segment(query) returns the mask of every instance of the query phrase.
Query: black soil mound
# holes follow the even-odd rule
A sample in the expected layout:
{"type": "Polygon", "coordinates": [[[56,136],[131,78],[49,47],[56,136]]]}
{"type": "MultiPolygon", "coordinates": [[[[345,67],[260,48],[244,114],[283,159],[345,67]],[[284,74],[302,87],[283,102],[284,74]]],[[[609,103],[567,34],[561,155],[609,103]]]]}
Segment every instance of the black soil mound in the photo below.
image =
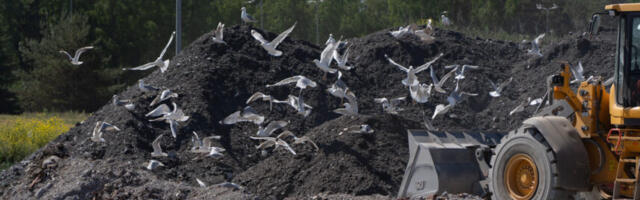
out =
{"type": "MultiPolygon", "coordinates": [[[[526,56],[526,44],[470,38],[456,32],[436,30],[434,42],[426,43],[413,36],[394,38],[384,31],[348,41],[352,45],[350,61],[356,69],[344,72],[343,80],[358,97],[361,117],[343,117],[331,111],[342,106],[340,100],[324,92],[337,78],[332,74],[322,81],[323,74],[311,61],[319,57],[321,48],[307,42],[288,38],[277,48],[285,51],[282,57],[270,57],[250,35],[250,26],[234,26],[225,30],[226,45],[214,44],[210,39],[212,32],[203,35],[173,59],[167,73],[155,71],[143,79],[146,83],[173,90],[180,96],[163,103],[175,102],[191,118],[180,124],[177,139],[172,138],[168,123],[150,122],[143,115],[154,108],[148,106],[156,94],[143,93],[134,85],[118,96],[135,100],[137,108],[131,112],[108,103],[85,121],[59,137],[25,160],[0,173],[0,197],[15,199],[30,199],[101,198],[105,199],[160,198],[166,199],[201,198],[243,199],[256,197],[281,199],[285,197],[310,197],[318,194],[383,195],[393,196],[397,193],[408,157],[406,129],[421,128],[423,113],[431,117],[435,104],[446,103],[446,95],[437,94],[424,104],[413,104],[409,101],[401,105],[406,110],[397,115],[382,114],[380,105],[374,103],[373,98],[408,96],[408,89],[400,83],[406,75],[384,59],[385,54],[404,65],[419,66],[443,52],[443,57],[433,65],[439,77],[446,73],[445,65],[458,64],[480,65],[479,69],[466,71],[467,78],[460,82],[462,91],[480,93],[477,97],[468,98],[444,116],[439,117],[432,123],[441,130],[462,131],[507,131],[516,127],[534,111],[532,107],[513,116],[507,114],[524,99],[541,97],[546,89],[545,78],[559,71],[559,62],[566,61],[572,64],[582,61],[587,75],[610,77],[612,73],[615,42],[608,37],[587,39],[581,36],[570,36],[556,44],[543,44],[544,57],[526,56]],[[299,154],[293,155],[281,149],[264,155],[254,147],[259,143],[248,138],[258,130],[254,124],[222,125],[217,122],[243,107],[248,96],[259,91],[283,100],[291,93],[298,95],[298,90],[291,87],[264,87],[293,75],[303,75],[318,82],[318,87],[304,90],[305,102],[314,107],[312,113],[304,119],[287,105],[276,104],[271,112],[268,103],[256,102],[250,105],[270,120],[283,120],[291,122],[286,128],[300,136],[308,136],[319,145],[319,152],[308,145],[292,145],[299,154]],[[222,139],[213,143],[226,149],[225,156],[218,160],[189,152],[193,130],[202,136],[221,135],[222,139]],[[150,143],[160,134],[165,134],[160,144],[171,156],[157,159],[166,165],[153,171],[143,169],[143,163],[152,159],[150,143]],[[96,121],[107,121],[123,129],[118,132],[105,132],[105,143],[94,143],[88,138],[96,121]],[[499,99],[488,96],[490,79],[503,81],[511,77],[515,79],[499,99]],[[228,181],[245,186],[240,191],[219,187],[199,188],[196,177],[210,185],[228,181]],[[349,133],[342,129],[368,124],[376,131],[371,134],[349,133]],[[42,161],[54,155],[61,158],[55,165],[43,166],[42,161]]],[[[418,74],[420,82],[431,82],[427,71],[418,74]]],[[[265,38],[274,38],[276,34],[264,32],[265,38]]],[[[451,90],[456,84],[447,84],[446,89],[451,90]]]]}

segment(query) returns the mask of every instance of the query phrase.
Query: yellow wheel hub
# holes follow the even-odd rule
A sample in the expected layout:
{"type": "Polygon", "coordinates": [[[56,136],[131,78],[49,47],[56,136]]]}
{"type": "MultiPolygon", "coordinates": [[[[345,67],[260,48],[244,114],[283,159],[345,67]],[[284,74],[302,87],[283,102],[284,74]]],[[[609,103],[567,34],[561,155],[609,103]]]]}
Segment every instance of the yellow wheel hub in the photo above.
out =
{"type": "Polygon", "coordinates": [[[531,157],[525,154],[517,154],[512,157],[508,160],[506,167],[505,176],[505,183],[509,193],[512,199],[521,200],[531,199],[536,191],[538,183],[538,173],[537,168],[531,157]]]}

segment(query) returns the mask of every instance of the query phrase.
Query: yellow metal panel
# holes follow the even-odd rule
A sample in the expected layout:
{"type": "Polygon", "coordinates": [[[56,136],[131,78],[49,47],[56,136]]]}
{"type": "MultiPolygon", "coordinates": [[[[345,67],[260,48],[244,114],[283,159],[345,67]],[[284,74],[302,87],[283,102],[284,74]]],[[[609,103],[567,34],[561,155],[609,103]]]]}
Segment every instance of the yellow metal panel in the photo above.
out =
{"type": "Polygon", "coordinates": [[[611,115],[611,124],[616,125],[624,125],[624,119],[627,118],[640,118],[640,107],[637,107],[625,108],[618,104],[615,100],[615,96],[616,90],[615,85],[611,87],[610,99],[613,100],[609,102],[610,108],[609,106],[609,111],[611,115]]]}
{"type": "Polygon", "coordinates": [[[605,6],[605,10],[614,10],[618,12],[627,12],[640,11],[640,3],[627,3],[623,4],[615,4],[607,5],[605,6]]]}

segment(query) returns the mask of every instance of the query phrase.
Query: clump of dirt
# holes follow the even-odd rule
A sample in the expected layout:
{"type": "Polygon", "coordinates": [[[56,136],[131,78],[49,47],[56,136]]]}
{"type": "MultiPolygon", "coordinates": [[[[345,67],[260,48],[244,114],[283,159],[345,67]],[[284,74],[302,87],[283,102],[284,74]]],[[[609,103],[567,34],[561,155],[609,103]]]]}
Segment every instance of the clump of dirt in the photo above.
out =
{"type": "MultiPolygon", "coordinates": [[[[524,99],[541,97],[546,89],[545,77],[559,72],[559,61],[565,60],[573,64],[582,61],[587,75],[612,76],[612,67],[615,42],[608,38],[599,39],[571,36],[556,44],[543,44],[543,58],[526,55],[527,44],[471,38],[455,32],[436,29],[434,42],[428,43],[410,35],[395,39],[385,30],[362,37],[350,39],[352,71],[343,71],[343,80],[358,97],[361,116],[347,117],[332,113],[333,109],[342,107],[340,100],[324,92],[337,78],[332,73],[323,81],[323,74],[313,63],[323,49],[308,42],[287,38],[278,48],[285,53],[279,58],[267,54],[250,35],[251,26],[233,26],[225,30],[226,45],[211,42],[212,32],[204,34],[173,59],[167,72],[154,71],[144,78],[146,83],[176,92],[180,96],[163,103],[176,103],[191,119],[179,124],[177,139],[172,138],[169,125],[163,122],[150,122],[143,116],[155,107],[148,106],[157,93],[142,93],[135,84],[118,95],[124,99],[132,99],[137,105],[133,112],[108,103],[81,124],[75,127],[23,161],[0,173],[0,197],[18,199],[104,198],[109,199],[153,198],[172,199],[217,197],[224,199],[311,197],[321,194],[372,195],[395,196],[398,190],[408,158],[407,129],[422,128],[423,115],[431,116],[436,104],[446,103],[446,94],[435,94],[426,104],[414,104],[409,101],[400,105],[404,110],[398,115],[383,114],[379,104],[374,103],[373,98],[408,96],[408,89],[400,83],[407,75],[387,62],[385,54],[404,65],[418,66],[443,53],[442,57],[432,66],[440,77],[446,73],[445,65],[458,64],[479,65],[479,69],[466,71],[466,78],[460,82],[461,90],[480,94],[475,97],[469,97],[446,114],[435,119],[432,123],[441,130],[460,131],[478,130],[504,132],[515,128],[534,111],[533,107],[509,117],[509,112],[524,99]],[[252,94],[259,91],[283,100],[291,93],[298,95],[298,90],[291,87],[264,87],[293,75],[303,75],[318,82],[318,87],[304,90],[303,95],[307,104],[313,106],[313,112],[305,118],[286,105],[274,104],[273,110],[269,111],[269,103],[257,102],[249,104],[269,120],[284,120],[290,122],[286,128],[299,136],[306,136],[318,143],[319,151],[308,145],[293,145],[296,155],[280,149],[264,154],[255,148],[258,142],[248,138],[258,130],[254,124],[222,125],[217,123],[228,115],[246,106],[245,101],[252,94]],[[192,134],[195,130],[202,137],[217,135],[223,137],[213,145],[226,148],[223,158],[215,159],[190,152],[192,134]],[[144,169],[144,163],[151,159],[151,143],[159,134],[164,134],[161,145],[171,156],[157,159],[166,165],[152,171],[144,169]],[[97,121],[106,121],[120,127],[120,132],[105,132],[105,143],[91,142],[89,134],[97,121]],[[488,80],[507,80],[510,76],[515,79],[499,99],[488,96],[491,87],[488,80]],[[374,134],[352,133],[343,129],[356,127],[366,123],[374,129],[374,134]],[[40,163],[51,155],[61,157],[58,164],[44,168],[40,163]],[[211,186],[226,181],[237,183],[244,188],[234,189],[211,186]],[[208,184],[205,189],[197,185],[196,178],[208,184]]],[[[420,82],[431,82],[428,71],[417,74],[420,82]]],[[[269,40],[277,35],[258,30],[269,40]]],[[[448,84],[444,87],[450,92],[456,84],[448,84]]]]}

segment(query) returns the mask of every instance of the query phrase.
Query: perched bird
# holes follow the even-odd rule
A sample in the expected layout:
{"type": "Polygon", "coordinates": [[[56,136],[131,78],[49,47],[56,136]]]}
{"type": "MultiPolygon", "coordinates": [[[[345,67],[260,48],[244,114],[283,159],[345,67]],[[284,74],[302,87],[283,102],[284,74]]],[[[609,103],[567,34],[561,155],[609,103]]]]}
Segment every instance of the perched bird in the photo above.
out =
{"type": "Polygon", "coordinates": [[[513,78],[514,77],[510,77],[507,81],[505,81],[499,85],[496,85],[493,81],[489,80],[492,87],[493,87],[493,91],[490,91],[489,94],[490,96],[495,97],[500,97],[502,92],[506,86],[507,86],[512,82],[513,78]]]}
{"type": "Polygon", "coordinates": [[[543,56],[540,49],[540,41],[545,35],[544,33],[538,36],[532,41],[531,42],[532,48],[528,50],[527,49],[527,53],[531,55],[535,55],[541,57],[543,56]]]}
{"type": "Polygon", "coordinates": [[[177,103],[172,103],[174,108],[171,112],[166,113],[162,113],[162,116],[148,121],[164,121],[170,125],[171,133],[172,131],[172,136],[177,139],[177,135],[178,131],[177,130],[178,122],[183,122],[187,121],[190,117],[185,115],[185,114],[182,109],[179,109],[176,104],[177,103]]]}
{"type": "Polygon", "coordinates": [[[529,96],[527,99],[517,106],[511,111],[510,111],[509,115],[512,115],[519,112],[523,112],[526,106],[530,104],[531,100],[531,99],[529,96]]]}
{"type": "Polygon", "coordinates": [[[170,63],[170,59],[162,60],[162,59],[168,48],[170,46],[175,35],[175,30],[170,37],[169,41],[164,48],[159,56],[153,61],[137,67],[131,68],[123,68],[123,70],[147,70],[156,67],[160,68],[161,72],[164,73],[167,69],[170,63]]]}
{"type": "Polygon", "coordinates": [[[447,79],[451,77],[456,71],[456,69],[454,69],[443,76],[441,80],[439,80],[432,67],[431,70],[430,75],[432,79],[434,90],[440,93],[446,94],[448,92],[443,89],[444,82],[445,84],[447,80],[447,79]]]}
{"type": "Polygon", "coordinates": [[[297,21],[294,25],[280,34],[274,39],[270,42],[264,39],[264,38],[260,33],[255,30],[251,29],[251,34],[253,38],[260,42],[260,45],[267,51],[269,55],[275,56],[277,57],[282,55],[284,53],[281,51],[276,49],[279,44],[290,34],[295,27],[297,23],[297,21]]]}
{"type": "Polygon", "coordinates": [[[105,142],[104,138],[102,138],[103,131],[119,131],[121,130],[117,127],[108,123],[101,121],[97,121],[95,126],[92,132],[92,135],[91,140],[95,142],[105,142]]]}
{"type": "Polygon", "coordinates": [[[193,131],[194,137],[192,137],[192,140],[193,146],[191,149],[192,152],[197,153],[206,153],[211,151],[212,143],[214,139],[218,141],[221,137],[222,136],[215,135],[207,137],[206,137],[201,140],[200,139],[198,135],[195,131],[193,131]]]}
{"type": "Polygon", "coordinates": [[[162,149],[160,145],[160,140],[164,134],[162,134],[158,136],[152,143],[153,152],[151,154],[152,157],[167,157],[168,155],[167,153],[163,152],[162,153],[162,149]]]}
{"type": "Polygon", "coordinates": [[[441,24],[445,26],[449,26],[453,24],[452,23],[448,17],[443,13],[441,16],[441,24]]]}
{"type": "Polygon", "coordinates": [[[297,75],[292,77],[286,78],[272,85],[266,85],[266,87],[270,87],[287,85],[293,83],[297,84],[295,86],[301,89],[305,89],[309,87],[313,88],[317,86],[317,83],[306,77],[301,75],[297,75]]]}
{"type": "Polygon", "coordinates": [[[127,110],[131,110],[130,111],[135,109],[135,104],[131,103],[131,100],[125,100],[119,99],[119,96],[117,95],[113,95],[112,99],[114,107],[115,106],[124,106],[127,110]]]}
{"type": "Polygon", "coordinates": [[[277,138],[282,139],[284,139],[288,137],[293,137],[294,141],[293,144],[303,144],[308,143],[312,145],[318,152],[319,148],[316,144],[316,143],[312,141],[309,137],[305,136],[301,137],[296,137],[292,132],[287,130],[278,135],[277,138]]]}
{"type": "Polygon", "coordinates": [[[165,166],[164,164],[159,161],[155,160],[154,161],[153,159],[149,161],[146,167],[146,169],[151,170],[157,169],[156,168],[161,166],[165,166]]]}
{"type": "Polygon", "coordinates": [[[424,83],[421,83],[421,84],[410,86],[410,95],[412,99],[416,102],[421,103],[426,103],[431,95],[431,91],[433,87],[433,83],[428,85],[424,83]]]}
{"type": "Polygon", "coordinates": [[[362,133],[369,134],[373,133],[375,131],[367,124],[363,124],[359,126],[361,127],[360,128],[358,132],[358,133],[362,133]]]}
{"type": "Polygon", "coordinates": [[[327,45],[335,43],[336,41],[334,38],[332,32],[331,34],[330,32],[329,37],[325,43],[325,45],[327,45]]]}
{"type": "Polygon", "coordinates": [[[585,81],[584,73],[584,69],[582,65],[581,61],[579,61],[578,64],[573,67],[570,67],[574,80],[573,80],[570,82],[571,84],[578,83],[585,81]]]}
{"type": "Polygon", "coordinates": [[[410,30],[410,26],[408,26],[402,27],[402,26],[398,28],[398,30],[388,32],[394,37],[397,38],[403,35],[411,32],[410,30]]]}
{"type": "Polygon", "coordinates": [[[259,126],[259,128],[257,132],[256,131],[256,136],[261,137],[269,137],[275,131],[284,127],[288,125],[288,122],[284,121],[272,121],[265,127],[259,126]]]}
{"type": "Polygon", "coordinates": [[[442,56],[443,56],[442,52],[441,54],[437,56],[432,60],[414,69],[413,66],[409,66],[409,68],[407,68],[397,63],[390,58],[385,54],[385,58],[392,64],[396,66],[401,70],[407,73],[407,78],[406,78],[402,80],[402,84],[406,86],[414,86],[418,84],[419,84],[416,74],[423,71],[427,69],[442,56]]]}
{"type": "Polygon", "coordinates": [[[251,139],[258,140],[265,140],[257,146],[256,149],[264,149],[272,147],[274,147],[274,150],[281,146],[283,147],[294,155],[296,155],[296,153],[290,146],[287,142],[281,139],[273,137],[250,137],[251,139]]]}
{"type": "Polygon", "coordinates": [[[93,46],[87,46],[76,50],[75,53],[76,54],[72,57],[67,51],[61,50],[59,52],[64,54],[67,55],[72,65],[80,65],[84,63],[81,61],[79,61],[81,55],[85,52],[94,48],[93,46]]]}
{"type": "Polygon", "coordinates": [[[347,66],[348,59],[349,55],[349,51],[351,46],[348,46],[344,52],[343,51],[343,55],[339,55],[341,54],[336,50],[334,50],[333,55],[333,57],[337,64],[338,68],[345,70],[350,70],[354,67],[352,66],[347,66]]]}
{"type": "Polygon", "coordinates": [[[140,79],[138,82],[138,86],[141,91],[146,92],[152,92],[159,91],[159,88],[154,87],[150,85],[145,84],[143,79],[140,79]]]}
{"type": "Polygon", "coordinates": [[[432,20],[433,19],[429,18],[426,25],[426,29],[432,31],[433,29],[432,24],[432,20]]]}
{"type": "Polygon", "coordinates": [[[479,67],[480,66],[468,65],[461,65],[463,66],[457,65],[448,65],[450,66],[445,66],[445,69],[453,69],[457,72],[456,73],[455,79],[460,80],[461,80],[465,78],[464,73],[466,69],[478,69],[479,67]]]}
{"type": "Polygon", "coordinates": [[[328,93],[336,97],[341,98],[342,101],[350,92],[348,87],[345,82],[341,80],[342,74],[339,70],[336,82],[334,83],[328,88],[326,90],[328,93]]]}
{"type": "Polygon", "coordinates": [[[226,43],[223,39],[224,27],[225,25],[220,22],[219,22],[215,31],[214,32],[214,36],[212,37],[212,41],[215,43],[226,44],[226,43]]]}
{"type": "Polygon", "coordinates": [[[173,92],[168,89],[166,89],[162,91],[161,94],[157,95],[156,98],[154,98],[150,104],[150,106],[153,106],[170,98],[178,98],[178,94],[173,92]]]}
{"type": "Polygon", "coordinates": [[[324,72],[323,79],[324,80],[326,80],[327,73],[331,73],[332,74],[337,72],[338,70],[330,67],[331,63],[333,60],[333,55],[337,48],[337,43],[329,43],[320,54],[320,60],[316,59],[313,60],[314,64],[322,71],[324,72]]]}
{"type": "Polygon", "coordinates": [[[269,101],[270,105],[270,111],[272,110],[274,98],[270,95],[265,95],[265,94],[261,92],[257,92],[250,96],[246,102],[246,104],[248,104],[259,99],[261,99],[264,101],[269,101]]]}
{"type": "Polygon", "coordinates": [[[358,106],[357,97],[356,99],[355,95],[347,95],[346,97],[348,101],[348,103],[344,103],[344,108],[339,108],[334,110],[333,112],[343,115],[354,116],[358,115],[358,106]]]}
{"type": "Polygon", "coordinates": [[[287,100],[282,100],[284,101],[278,100],[274,100],[274,103],[281,103],[289,105],[297,111],[298,111],[298,113],[306,117],[307,116],[308,116],[313,108],[309,105],[300,100],[299,98],[292,95],[289,95],[287,100]],[[301,105],[303,106],[298,106],[301,105]]]}
{"type": "Polygon", "coordinates": [[[256,111],[250,106],[246,106],[243,110],[239,111],[237,111],[228,116],[219,123],[229,125],[234,124],[240,122],[251,122],[257,125],[263,124],[265,117],[256,113],[258,112],[256,111]]]}
{"type": "Polygon", "coordinates": [[[199,179],[197,178],[196,177],[196,182],[197,182],[199,186],[203,187],[207,187],[205,183],[199,179]]]}
{"type": "Polygon", "coordinates": [[[257,21],[258,20],[256,20],[248,13],[247,12],[245,7],[242,7],[241,10],[241,18],[244,23],[253,23],[257,21]]]}
{"type": "Polygon", "coordinates": [[[399,111],[401,111],[404,109],[398,108],[398,105],[402,102],[406,100],[406,96],[402,96],[404,97],[399,97],[388,99],[385,97],[379,98],[375,98],[373,102],[378,103],[382,105],[382,108],[384,112],[391,114],[397,115],[399,111]]]}

